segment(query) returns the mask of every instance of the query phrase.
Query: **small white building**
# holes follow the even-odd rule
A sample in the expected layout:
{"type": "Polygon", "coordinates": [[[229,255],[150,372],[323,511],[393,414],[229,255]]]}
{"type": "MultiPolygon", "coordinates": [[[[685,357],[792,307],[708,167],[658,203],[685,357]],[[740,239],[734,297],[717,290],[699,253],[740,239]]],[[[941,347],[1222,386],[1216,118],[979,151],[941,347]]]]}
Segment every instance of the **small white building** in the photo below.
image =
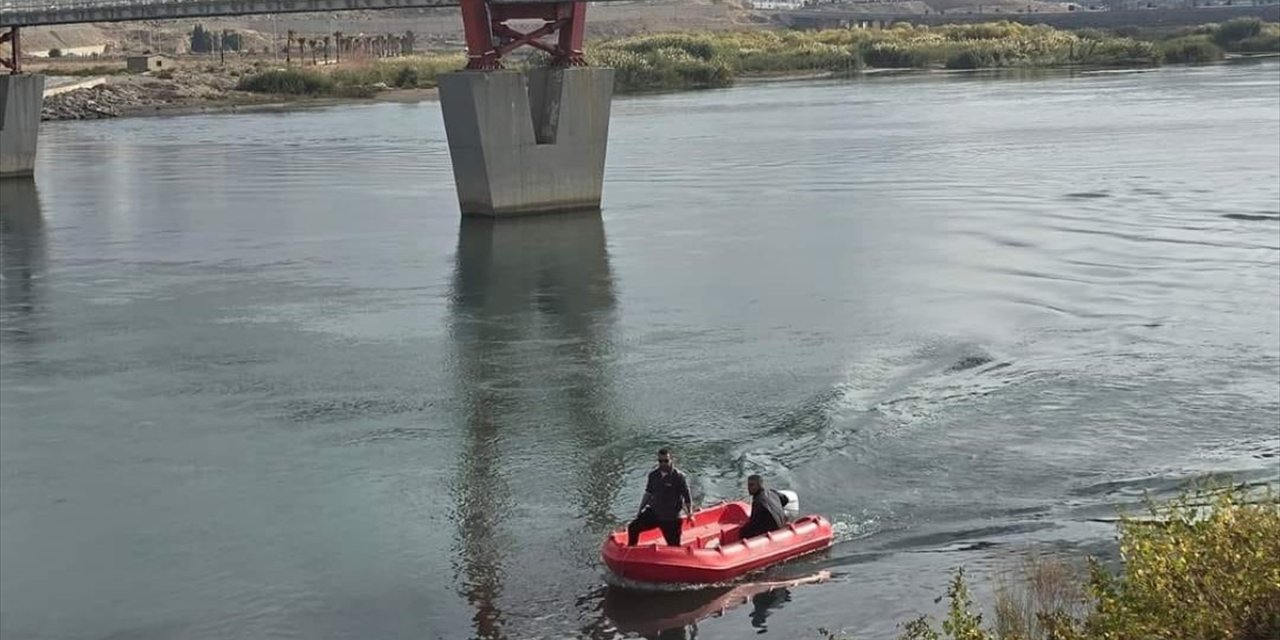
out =
{"type": "Polygon", "coordinates": [[[139,73],[150,71],[157,71],[173,67],[174,65],[174,60],[168,56],[157,54],[144,54],[146,55],[129,56],[126,60],[127,69],[132,72],[139,73]]]}

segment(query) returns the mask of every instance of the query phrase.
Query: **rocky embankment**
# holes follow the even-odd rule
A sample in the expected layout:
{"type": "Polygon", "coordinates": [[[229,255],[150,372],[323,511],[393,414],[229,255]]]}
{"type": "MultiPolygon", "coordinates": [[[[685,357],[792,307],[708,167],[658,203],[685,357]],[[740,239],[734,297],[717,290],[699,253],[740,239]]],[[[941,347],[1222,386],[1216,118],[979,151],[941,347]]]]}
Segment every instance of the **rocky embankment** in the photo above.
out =
{"type": "Polygon", "coordinates": [[[136,87],[108,84],[95,87],[76,90],[48,97],[43,102],[42,120],[75,120],[119,117],[124,109],[143,106],[145,101],[144,92],[136,87]]]}
{"type": "Polygon", "coordinates": [[[74,90],[48,97],[44,100],[42,120],[76,120],[109,118],[155,111],[261,102],[261,97],[234,90],[235,79],[217,74],[185,73],[164,79],[139,76],[111,77],[107,83],[94,87],[74,90]]]}

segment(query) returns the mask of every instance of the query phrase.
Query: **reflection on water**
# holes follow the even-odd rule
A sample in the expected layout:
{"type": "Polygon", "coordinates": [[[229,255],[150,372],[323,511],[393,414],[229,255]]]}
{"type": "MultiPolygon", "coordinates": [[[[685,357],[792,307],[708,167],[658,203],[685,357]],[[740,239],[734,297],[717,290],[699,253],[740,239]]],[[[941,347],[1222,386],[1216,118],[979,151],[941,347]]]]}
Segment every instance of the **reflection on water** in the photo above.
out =
{"type": "Polygon", "coordinates": [[[757,629],[759,633],[765,633],[767,629],[767,619],[773,610],[782,608],[785,603],[790,601],[791,597],[789,589],[781,588],[775,590],[757,594],[751,597],[752,604],[751,621],[752,626],[757,629]]]}
{"type": "Polygon", "coordinates": [[[39,335],[38,318],[40,302],[39,281],[45,269],[46,238],[38,191],[35,182],[29,179],[0,179],[0,321],[0,339],[21,343],[35,341],[39,335]]]}
{"type": "Polygon", "coordinates": [[[622,457],[607,446],[617,431],[611,414],[606,366],[614,300],[602,219],[596,213],[508,220],[463,219],[460,227],[452,294],[451,319],[459,393],[466,405],[466,441],[454,490],[458,575],[463,594],[475,609],[474,630],[479,638],[503,638],[504,619],[498,603],[502,594],[505,559],[516,537],[505,517],[515,508],[506,454],[519,420],[540,408],[554,407],[553,419],[566,425],[577,450],[596,453],[583,456],[574,476],[581,480],[573,488],[580,516],[592,529],[612,525],[612,506],[622,483],[622,457]],[[539,386],[538,396],[520,393],[527,386],[539,386]],[[560,371],[559,379],[547,380],[551,370],[560,371]],[[532,351],[512,345],[537,345],[532,351]]]}
{"type": "MultiPolygon", "coordinates": [[[[719,587],[694,591],[656,592],[642,592],[611,586],[606,589],[603,596],[603,613],[621,632],[639,634],[647,638],[696,638],[699,622],[708,618],[728,615],[731,610],[748,603],[752,606],[748,616],[751,629],[760,634],[768,632],[767,620],[774,612],[784,607],[792,598],[791,589],[802,585],[828,582],[832,574],[824,570],[801,578],[786,580],[757,581],[729,587],[719,587]]],[[[609,637],[596,629],[592,629],[591,637],[609,637]]]]}

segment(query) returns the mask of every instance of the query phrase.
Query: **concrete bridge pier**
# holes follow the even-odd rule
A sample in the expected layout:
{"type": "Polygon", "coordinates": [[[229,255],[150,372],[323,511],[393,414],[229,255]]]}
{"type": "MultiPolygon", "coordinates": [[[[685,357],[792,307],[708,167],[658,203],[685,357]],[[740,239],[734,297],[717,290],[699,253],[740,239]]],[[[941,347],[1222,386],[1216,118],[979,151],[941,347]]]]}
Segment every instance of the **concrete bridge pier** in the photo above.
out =
{"type": "Polygon", "coordinates": [[[34,172],[43,99],[44,77],[39,75],[0,75],[0,178],[32,176],[34,172]]]}
{"type": "Polygon", "coordinates": [[[506,70],[462,71],[439,77],[441,104],[462,215],[498,217],[600,208],[613,82],[613,69],[576,66],[535,69],[527,73],[506,70]]]}

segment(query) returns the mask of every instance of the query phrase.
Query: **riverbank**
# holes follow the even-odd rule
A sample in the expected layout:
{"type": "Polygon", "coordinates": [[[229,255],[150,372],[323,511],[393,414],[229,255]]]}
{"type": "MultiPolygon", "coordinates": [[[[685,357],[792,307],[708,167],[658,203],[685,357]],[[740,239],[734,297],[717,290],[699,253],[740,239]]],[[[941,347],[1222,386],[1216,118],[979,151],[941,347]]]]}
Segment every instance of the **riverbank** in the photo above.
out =
{"type": "Polygon", "coordinates": [[[46,121],[103,119],[124,117],[165,116],[217,113],[245,113],[325,107],[362,102],[387,102],[410,103],[436,99],[438,94],[435,88],[391,88],[373,92],[367,97],[332,97],[276,95],[237,90],[234,83],[213,83],[180,75],[165,79],[137,76],[108,78],[106,83],[90,88],[79,89],[46,97],[41,118],[46,121]]]}
{"type": "Polygon", "coordinates": [[[587,52],[591,63],[616,68],[618,92],[724,87],[753,76],[805,73],[856,74],[873,69],[960,70],[994,69],[1115,68],[1142,68],[1181,63],[1206,63],[1224,59],[1230,53],[1253,54],[1280,54],[1280,25],[1246,18],[1219,24],[1135,36],[1095,30],[1070,31],[1006,22],[929,28],[902,24],[886,30],[860,29],[836,29],[816,32],[766,31],[713,34],[684,34],[648,36],[603,43],[587,52]]]}
{"type": "MultiPolygon", "coordinates": [[[[1176,637],[1180,640],[1259,639],[1280,637],[1280,500],[1269,485],[1241,486],[1232,488],[1191,492],[1162,505],[1152,503],[1145,515],[1122,517],[1118,523],[1119,568],[1117,573],[1095,558],[1073,560],[1056,553],[1026,555],[1018,566],[998,579],[992,615],[985,617],[973,598],[963,570],[957,570],[946,593],[948,611],[940,625],[925,615],[904,624],[901,640],[1142,640],[1176,637]]],[[[825,640],[853,640],[840,632],[822,631],[825,640]]]]}
{"type": "MultiPolygon", "coordinates": [[[[1280,53],[1280,24],[1244,19],[1217,25],[1126,35],[1095,30],[1068,31],[1008,22],[932,27],[899,25],[887,30],[843,29],[810,32],[766,30],[640,36],[600,42],[587,49],[588,62],[616,69],[615,89],[618,94],[728,87],[741,81],[798,77],[828,77],[892,71],[968,71],[984,69],[1060,69],[1151,68],[1166,64],[1207,63],[1225,59],[1229,55],[1274,55],[1280,53]]],[[[465,60],[460,54],[429,54],[403,58],[284,68],[265,60],[228,65],[183,65],[151,75],[123,75],[113,69],[106,84],[49,97],[43,113],[46,120],[90,119],[128,116],[241,111],[322,106],[365,100],[402,101],[434,99],[437,75],[462,67],[465,60]]],[[[77,75],[92,75],[92,68],[77,70],[77,75]]],[[[536,58],[523,64],[539,64],[536,58]]]]}

